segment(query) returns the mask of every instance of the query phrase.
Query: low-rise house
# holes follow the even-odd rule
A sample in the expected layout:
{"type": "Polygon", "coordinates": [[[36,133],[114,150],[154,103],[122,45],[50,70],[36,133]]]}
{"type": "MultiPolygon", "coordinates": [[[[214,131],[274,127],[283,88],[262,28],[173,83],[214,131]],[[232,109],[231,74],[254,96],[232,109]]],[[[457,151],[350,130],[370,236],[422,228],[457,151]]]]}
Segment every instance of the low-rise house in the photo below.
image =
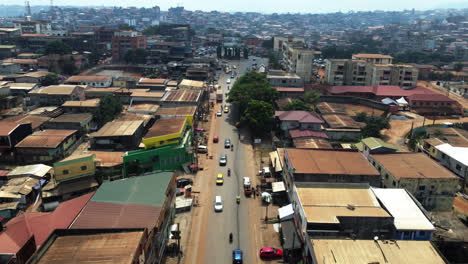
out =
{"type": "Polygon", "coordinates": [[[205,82],[201,81],[191,80],[187,79],[183,79],[178,85],[179,90],[180,89],[191,90],[204,90],[206,87],[205,82]]]}
{"type": "Polygon", "coordinates": [[[456,147],[446,143],[435,146],[437,153],[436,159],[441,164],[460,177],[464,179],[468,178],[468,147],[456,147]]]}
{"type": "Polygon", "coordinates": [[[114,121],[106,123],[99,131],[90,134],[91,148],[96,149],[124,150],[129,149],[127,150],[136,149],[140,144],[141,140],[143,136],[144,128],[144,121],[141,120],[127,121],[114,120],[114,121]]]}
{"type": "Polygon", "coordinates": [[[86,153],[95,155],[96,175],[100,176],[102,180],[111,180],[117,178],[122,178],[123,172],[123,157],[125,154],[125,152],[109,151],[87,151],[86,153]]]}
{"type": "Polygon", "coordinates": [[[315,130],[317,131],[322,130],[322,125],[325,123],[319,115],[313,112],[303,111],[275,111],[275,116],[280,123],[280,128],[285,132],[289,132],[287,131],[297,129],[304,130],[315,130]]]}
{"type": "Polygon", "coordinates": [[[29,92],[39,87],[39,84],[35,83],[8,83],[4,85],[8,87],[9,87],[10,93],[10,95],[15,96],[19,96],[26,97],[29,92]]]}
{"type": "Polygon", "coordinates": [[[308,237],[327,237],[331,238],[344,237],[350,237],[364,239],[371,239],[376,236],[393,237],[393,218],[380,204],[368,184],[347,184],[325,183],[296,183],[291,190],[292,202],[295,214],[297,229],[304,231],[303,236],[308,237]]]}
{"type": "Polygon", "coordinates": [[[372,239],[363,240],[347,239],[310,239],[307,243],[306,254],[307,258],[312,263],[323,264],[327,264],[332,261],[336,263],[418,263],[445,264],[446,262],[432,243],[428,241],[407,241],[385,240],[378,238],[376,240],[372,239]]]}
{"type": "Polygon", "coordinates": [[[373,137],[369,137],[361,140],[361,142],[356,144],[356,148],[360,151],[367,157],[371,154],[384,153],[391,153],[399,151],[398,147],[392,144],[387,143],[382,140],[383,139],[373,137]]]}
{"type": "Polygon", "coordinates": [[[64,84],[75,85],[87,86],[99,88],[103,88],[110,87],[112,84],[112,76],[96,75],[97,76],[78,75],[74,75],[65,80],[64,84]]]}
{"type": "Polygon", "coordinates": [[[89,113],[79,113],[75,114],[63,114],[55,118],[51,119],[44,124],[47,129],[58,129],[77,130],[81,135],[89,131],[92,126],[93,115],[89,113]]]}
{"type": "Polygon", "coordinates": [[[69,101],[65,101],[62,105],[62,107],[66,113],[90,113],[95,111],[99,108],[100,100],[102,100],[97,98],[95,99],[90,99],[79,101],[73,101],[75,100],[69,101]]]}
{"type": "Polygon", "coordinates": [[[324,114],[321,118],[325,121],[326,125],[325,131],[327,135],[331,140],[352,141],[358,141],[361,137],[361,129],[366,125],[363,123],[355,121],[352,117],[346,114],[324,114]]]}
{"type": "Polygon", "coordinates": [[[54,174],[50,181],[42,190],[42,200],[44,208],[54,208],[59,202],[73,198],[83,194],[89,193],[97,189],[98,183],[94,177],[96,172],[95,159],[95,155],[88,153],[89,154],[77,155],[73,155],[53,164],[54,174]]]}
{"type": "Polygon", "coordinates": [[[4,75],[15,74],[21,72],[21,70],[20,65],[16,63],[0,62],[0,74],[4,75]]]}
{"type": "Polygon", "coordinates": [[[200,104],[203,92],[199,90],[170,90],[172,91],[167,91],[164,95],[161,100],[161,105],[164,107],[188,106],[197,106],[200,104]]]}
{"type": "Polygon", "coordinates": [[[57,229],[67,229],[93,194],[88,194],[60,204],[53,212],[47,213],[27,212],[8,221],[0,232],[0,253],[13,255],[14,263],[21,264],[25,264],[34,253],[47,239],[47,237],[57,229]]]}
{"type": "Polygon", "coordinates": [[[167,79],[163,79],[159,78],[158,79],[146,78],[140,78],[136,86],[136,88],[141,89],[148,89],[154,91],[164,91],[166,87],[166,83],[169,81],[167,79]]]}
{"type": "Polygon", "coordinates": [[[38,131],[44,128],[44,124],[49,120],[50,120],[50,117],[46,116],[26,115],[15,115],[17,116],[13,116],[3,119],[3,121],[14,122],[20,124],[30,124],[32,128],[33,131],[38,131]]]}
{"type": "Polygon", "coordinates": [[[196,116],[197,112],[197,107],[195,106],[177,106],[175,107],[160,107],[155,114],[156,117],[161,119],[168,118],[184,118],[186,117],[190,123],[193,123],[194,117],[196,116]]]}
{"type": "Polygon", "coordinates": [[[35,178],[33,179],[43,180],[47,181],[52,178],[54,174],[53,169],[52,167],[42,164],[36,164],[34,165],[18,166],[7,174],[7,178],[10,179],[26,177],[35,178]]]}
{"type": "Polygon", "coordinates": [[[166,119],[158,119],[148,131],[144,137],[143,136],[142,142],[146,149],[154,148],[171,145],[178,145],[185,139],[183,138],[186,134],[186,130],[188,130],[191,128],[191,124],[187,120],[187,118],[168,118],[166,119]]]}
{"type": "Polygon", "coordinates": [[[17,160],[22,163],[42,162],[49,163],[62,158],[70,152],[77,139],[77,130],[48,129],[49,130],[37,131],[20,141],[15,147],[17,160]]]}
{"type": "Polygon", "coordinates": [[[67,101],[72,100],[76,100],[81,101],[85,99],[84,90],[83,86],[71,85],[53,85],[39,88],[35,90],[29,91],[30,102],[31,104],[46,105],[54,105],[59,106],[67,101]]]}
{"type": "Polygon", "coordinates": [[[350,183],[367,183],[375,187],[380,187],[380,174],[367,160],[362,153],[353,151],[337,150],[296,149],[288,148],[284,150],[285,168],[283,171],[283,176],[288,187],[291,188],[293,183],[304,182],[327,182],[350,183]]]}
{"type": "Polygon", "coordinates": [[[279,94],[281,99],[282,98],[302,98],[304,94],[304,88],[302,87],[275,87],[276,90],[279,94]]]}
{"type": "Polygon", "coordinates": [[[17,77],[15,82],[20,83],[33,83],[38,84],[51,72],[43,71],[38,71],[36,72],[30,72],[17,77]]]}
{"type": "Polygon", "coordinates": [[[112,86],[122,88],[132,89],[136,87],[136,85],[138,78],[134,77],[128,77],[120,76],[122,77],[118,77],[113,80],[112,86]]]}
{"type": "Polygon", "coordinates": [[[160,263],[164,254],[166,242],[169,236],[170,226],[173,220],[175,212],[175,208],[173,205],[175,201],[175,174],[172,172],[164,172],[160,173],[154,173],[131,178],[103,183],[69,228],[74,230],[87,229],[142,228],[148,228],[148,237],[153,239],[148,239],[144,247],[146,249],[145,258],[147,263],[160,263]]]}
{"type": "Polygon", "coordinates": [[[293,129],[294,130],[289,130],[289,135],[293,140],[298,139],[328,139],[328,137],[326,133],[318,131],[311,130],[307,130],[293,129]]]}
{"type": "Polygon", "coordinates": [[[7,152],[12,149],[19,142],[32,133],[32,127],[30,123],[23,123],[25,124],[9,121],[0,121],[0,152],[7,152]]]}
{"type": "Polygon", "coordinates": [[[150,115],[154,115],[157,111],[159,109],[159,105],[157,104],[132,104],[127,110],[127,112],[141,114],[150,115]]]}
{"type": "Polygon", "coordinates": [[[165,94],[165,92],[161,91],[156,91],[152,92],[148,90],[137,89],[133,89],[131,90],[130,101],[131,104],[136,103],[158,103],[161,101],[165,94]]]}
{"type": "Polygon", "coordinates": [[[92,87],[87,87],[84,92],[86,99],[102,98],[108,95],[113,95],[117,92],[119,91],[128,90],[118,87],[96,88],[92,87]]]}
{"type": "Polygon", "coordinates": [[[304,84],[302,79],[298,75],[291,73],[287,73],[283,71],[274,70],[270,70],[267,75],[267,79],[270,85],[274,87],[303,87],[304,84]]]}
{"type": "Polygon", "coordinates": [[[369,160],[381,174],[382,178],[383,187],[388,188],[404,188],[410,193],[423,205],[425,209],[433,211],[447,211],[451,210],[455,194],[459,186],[459,178],[438,163],[422,153],[394,153],[390,154],[375,154],[369,156],[369,160]]]}
{"type": "Polygon", "coordinates": [[[333,149],[333,147],[329,141],[325,139],[307,138],[295,138],[294,137],[293,142],[294,147],[298,148],[313,149],[333,149]]]}
{"type": "Polygon", "coordinates": [[[427,213],[417,201],[404,189],[396,189],[390,188],[386,189],[382,188],[372,188],[373,193],[382,205],[394,218],[394,223],[393,223],[395,231],[394,235],[394,239],[401,240],[426,240],[430,241],[435,228],[428,217],[427,213]]]}
{"type": "Polygon", "coordinates": [[[66,230],[62,229],[54,231],[31,258],[28,262],[30,264],[41,264],[78,263],[93,259],[97,259],[102,263],[127,264],[142,263],[152,263],[145,260],[145,253],[146,246],[152,238],[148,236],[147,230],[143,228],[139,229],[84,230],[66,230]],[[119,249],[116,253],[116,245],[119,245],[119,249]]]}
{"type": "Polygon", "coordinates": [[[420,114],[435,115],[439,116],[444,115],[456,114],[458,115],[462,114],[462,106],[457,101],[446,96],[441,94],[415,94],[408,97],[409,106],[415,111],[420,114]]]}

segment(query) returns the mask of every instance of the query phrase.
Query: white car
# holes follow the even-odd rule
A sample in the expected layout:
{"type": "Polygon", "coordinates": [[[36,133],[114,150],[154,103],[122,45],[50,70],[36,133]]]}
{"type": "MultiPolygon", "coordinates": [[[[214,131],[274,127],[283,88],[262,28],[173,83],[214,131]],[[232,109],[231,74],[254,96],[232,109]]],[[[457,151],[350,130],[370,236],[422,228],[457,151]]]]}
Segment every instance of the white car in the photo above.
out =
{"type": "Polygon", "coordinates": [[[217,196],[215,197],[214,208],[215,212],[221,212],[223,209],[223,205],[222,201],[221,196],[217,196]]]}
{"type": "Polygon", "coordinates": [[[231,79],[228,78],[226,82],[228,84],[232,83],[231,82],[231,79]]]}
{"type": "Polygon", "coordinates": [[[225,154],[221,156],[220,155],[219,164],[221,166],[226,166],[227,164],[227,155],[225,154]]]}
{"type": "Polygon", "coordinates": [[[218,111],[217,111],[216,115],[219,117],[223,116],[222,115],[222,111],[220,110],[218,111]]]}

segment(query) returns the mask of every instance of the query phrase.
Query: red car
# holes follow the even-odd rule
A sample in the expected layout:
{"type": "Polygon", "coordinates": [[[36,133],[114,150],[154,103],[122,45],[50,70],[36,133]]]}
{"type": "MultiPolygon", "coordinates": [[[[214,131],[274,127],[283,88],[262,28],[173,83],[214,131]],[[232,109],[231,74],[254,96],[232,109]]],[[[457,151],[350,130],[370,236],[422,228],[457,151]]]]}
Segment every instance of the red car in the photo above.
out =
{"type": "Polygon", "coordinates": [[[281,258],[283,257],[283,253],[281,249],[278,249],[270,247],[268,247],[260,249],[260,254],[259,252],[260,258],[267,259],[281,258]]]}

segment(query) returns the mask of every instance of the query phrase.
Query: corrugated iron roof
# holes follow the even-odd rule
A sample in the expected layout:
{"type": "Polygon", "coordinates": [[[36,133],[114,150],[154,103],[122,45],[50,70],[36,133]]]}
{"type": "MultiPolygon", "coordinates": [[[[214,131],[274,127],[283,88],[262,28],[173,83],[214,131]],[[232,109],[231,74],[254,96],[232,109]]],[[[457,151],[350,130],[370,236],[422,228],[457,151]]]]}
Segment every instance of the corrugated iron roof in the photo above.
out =
{"type": "Polygon", "coordinates": [[[162,101],[173,102],[198,102],[200,98],[202,91],[196,90],[171,90],[166,92],[166,93],[162,99],[162,101]]]}
{"type": "Polygon", "coordinates": [[[0,136],[9,136],[11,132],[19,126],[19,124],[15,122],[9,121],[0,121],[0,136]]]}
{"type": "Polygon", "coordinates": [[[86,82],[104,82],[112,80],[112,76],[98,75],[94,76],[80,75],[75,75],[70,77],[64,82],[67,83],[86,82]]]}
{"type": "Polygon", "coordinates": [[[313,112],[303,111],[275,111],[275,116],[279,118],[282,121],[297,121],[303,123],[324,123],[324,122],[321,117],[317,114],[313,112]]]}
{"type": "Polygon", "coordinates": [[[112,228],[153,228],[156,224],[161,212],[161,207],[137,204],[125,204],[90,201],[75,220],[70,227],[72,229],[89,229],[112,228]]]}
{"type": "Polygon", "coordinates": [[[41,178],[48,174],[52,168],[52,167],[42,164],[36,164],[34,165],[18,166],[10,172],[8,173],[8,177],[12,177],[22,175],[26,176],[31,175],[33,175],[41,178]]]}
{"type": "Polygon", "coordinates": [[[47,122],[60,123],[80,123],[85,121],[90,120],[93,118],[92,114],[88,113],[79,113],[73,114],[63,114],[47,122]]]}
{"type": "Polygon", "coordinates": [[[28,136],[18,143],[14,148],[56,148],[61,144],[70,136],[77,132],[77,130],[67,130],[51,129],[49,130],[38,131],[28,136]]]}
{"type": "Polygon", "coordinates": [[[165,116],[192,116],[195,114],[197,107],[195,106],[183,106],[179,107],[160,107],[155,114],[155,115],[164,117],[165,116]]]}
{"type": "Polygon", "coordinates": [[[58,95],[69,95],[73,93],[79,86],[75,85],[54,85],[50,86],[42,87],[40,88],[29,92],[29,94],[39,94],[58,95]]]}
{"type": "Polygon", "coordinates": [[[109,122],[104,125],[100,130],[96,132],[91,134],[91,137],[102,137],[123,136],[130,136],[134,134],[142,125],[143,127],[143,120],[124,121],[114,120],[116,121],[109,122]]]}
{"type": "Polygon", "coordinates": [[[94,99],[90,99],[82,101],[65,101],[62,105],[62,107],[98,107],[100,103],[100,99],[98,98],[94,99]]]}
{"type": "Polygon", "coordinates": [[[168,118],[166,119],[158,119],[152,126],[148,131],[144,138],[148,138],[161,136],[171,134],[178,133],[182,131],[184,127],[185,122],[185,118],[168,118]]]}

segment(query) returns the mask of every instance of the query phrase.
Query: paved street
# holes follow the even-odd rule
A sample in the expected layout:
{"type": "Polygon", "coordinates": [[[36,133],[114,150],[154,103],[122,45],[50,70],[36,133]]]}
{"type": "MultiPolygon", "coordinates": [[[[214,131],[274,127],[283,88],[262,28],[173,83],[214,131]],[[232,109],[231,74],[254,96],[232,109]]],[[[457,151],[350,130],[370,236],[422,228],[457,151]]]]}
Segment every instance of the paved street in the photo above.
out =
{"type": "MultiPolygon", "coordinates": [[[[242,249],[244,256],[244,263],[256,263],[258,246],[256,235],[256,230],[252,230],[253,223],[251,223],[252,215],[252,210],[255,206],[253,198],[246,198],[243,194],[242,177],[247,176],[254,180],[256,171],[250,139],[243,135],[240,136],[234,125],[239,118],[236,109],[228,104],[230,110],[229,114],[223,113],[223,117],[214,117],[217,110],[221,109],[221,104],[216,104],[213,114],[214,121],[209,132],[210,143],[209,148],[209,155],[213,155],[213,160],[208,160],[204,165],[204,170],[198,173],[195,187],[200,193],[199,199],[200,205],[193,217],[191,233],[188,247],[186,248],[185,263],[232,263],[232,250],[236,248],[242,249]],[[223,200],[223,211],[216,213],[213,206],[215,195],[220,195],[223,200]],[[218,173],[222,173],[224,177],[224,184],[216,187],[215,178],[218,173]],[[224,148],[224,142],[225,138],[230,138],[234,147],[234,151],[224,148]],[[219,167],[219,157],[223,154],[227,155],[227,166],[219,167]],[[241,195],[241,203],[237,205],[235,199],[236,195],[241,195]],[[219,136],[219,143],[212,143],[213,136],[219,136]],[[229,243],[229,235],[232,231],[234,240],[232,244],[229,243]],[[231,177],[227,176],[227,168],[231,168],[231,177]]],[[[237,76],[241,76],[252,63],[252,59],[239,62],[234,60],[228,63],[232,65],[238,65],[237,76]]],[[[221,73],[218,83],[222,87],[224,94],[228,92],[227,86],[232,87],[234,79],[229,85],[225,83],[230,74],[221,73]]],[[[258,65],[265,63],[257,60],[258,65]]]]}

